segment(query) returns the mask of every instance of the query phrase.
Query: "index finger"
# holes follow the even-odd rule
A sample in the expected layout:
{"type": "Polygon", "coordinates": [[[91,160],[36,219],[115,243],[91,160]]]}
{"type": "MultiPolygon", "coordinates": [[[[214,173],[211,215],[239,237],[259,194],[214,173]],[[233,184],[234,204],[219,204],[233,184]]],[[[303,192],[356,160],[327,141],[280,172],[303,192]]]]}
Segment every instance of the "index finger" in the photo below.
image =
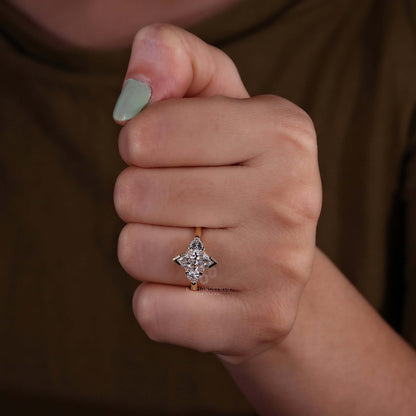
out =
{"type": "Polygon", "coordinates": [[[121,130],[119,138],[119,147],[120,155],[127,164],[142,167],[204,166],[216,166],[237,164],[250,160],[259,154],[264,148],[261,142],[265,140],[265,133],[254,139],[251,125],[254,117],[260,120],[265,116],[248,100],[239,100],[217,96],[217,97],[170,100],[154,104],[132,120],[121,130]],[[235,127],[230,128],[230,118],[235,127]]]}
{"type": "Polygon", "coordinates": [[[287,105],[287,101],[279,97],[267,96],[259,96],[248,99],[238,99],[219,96],[213,97],[202,97],[168,100],[154,104],[133,119],[120,131],[119,146],[120,155],[127,164],[145,168],[191,166],[216,166],[246,164],[265,152],[270,152],[276,135],[288,128],[281,120],[295,117],[293,108],[287,105]]]}

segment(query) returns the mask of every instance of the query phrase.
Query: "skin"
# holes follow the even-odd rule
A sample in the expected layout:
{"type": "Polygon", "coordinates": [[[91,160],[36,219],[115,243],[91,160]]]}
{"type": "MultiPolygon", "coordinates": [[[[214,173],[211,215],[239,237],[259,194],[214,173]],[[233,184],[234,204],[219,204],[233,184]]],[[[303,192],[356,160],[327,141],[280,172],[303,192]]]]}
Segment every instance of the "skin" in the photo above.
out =
{"type": "Polygon", "coordinates": [[[138,322],[151,339],[216,354],[256,409],[261,415],[412,415],[416,413],[416,377],[416,356],[414,350],[388,326],[325,255],[315,246],[315,233],[321,205],[321,191],[314,127],[306,113],[289,101],[273,96],[249,97],[231,60],[221,52],[181,29],[167,25],[151,25],[136,34],[126,78],[150,81],[152,89],[152,104],[122,127],[119,139],[120,155],[129,166],[117,179],[114,196],[116,209],[126,224],[119,238],[119,259],[126,271],[143,282],[134,294],[133,309],[138,322]],[[195,224],[203,227],[203,239],[208,252],[219,261],[216,277],[209,278],[200,292],[191,292],[182,269],[170,260],[192,239],[195,224]]]}
{"type": "Polygon", "coordinates": [[[120,154],[130,166],[118,177],[114,199],[118,214],[127,224],[120,237],[119,256],[121,263],[130,274],[145,282],[134,297],[136,317],[152,338],[190,347],[202,351],[215,351],[227,357],[229,361],[242,360],[267,348],[273,343],[287,335],[293,324],[301,291],[310,274],[315,248],[315,231],[321,205],[321,191],[315,135],[312,122],[305,112],[285,99],[275,96],[249,97],[232,62],[221,51],[205,44],[188,33],[170,26],[154,25],[141,30],[136,37],[127,77],[151,79],[153,103],[124,127],[120,135],[120,154]],[[214,279],[204,286],[232,291],[202,291],[194,294],[184,289],[189,285],[181,268],[171,261],[178,247],[185,247],[190,239],[194,223],[204,227],[203,238],[215,258],[221,258],[216,271],[221,278],[214,279]],[[159,68],[179,68],[167,76],[159,68]],[[159,252],[161,261],[154,265],[154,252],[159,252]],[[247,323],[252,323],[254,332],[247,335],[247,323]],[[213,77],[221,67],[221,77],[213,77]],[[216,96],[220,91],[226,96],[216,96]]]}
{"type": "Polygon", "coordinates": [[[205,19],[236,3],[241,0],[206,0],[200,1],[188,0],[52,0],[9,0],[15,7],[19,8],[60,43],[67,44],[80,48],[99,50],[109,50],[117,48],[130,46],[138,29],[154,22],[167,22],[186,27],[205,19]]]}
{"type": "MultiPolygon", "coordinates": [[[[315,134],[312,121],[300,108],[282,98],[271,96],[249,97],[231,60],[223,53],[183,30],[169,25],[151,25],[140,30],[135,38],[126,77],[149,82],[152,88],[151,105],[121,128],[119,141],[120,155],[130,166],[119,175],[113,196],[117,212],[127,223],[119,236],[119,262],[133,276],[143,281],[134,295],[133,309],[138,322],[151,339],[214,353],[261,415],[416,415],[416,355],[413,349],[387,325],[333,264],[315,245],[315,232],[321,204],[321,192],[315,134]],[[189,292],[183,269],[170,260],[191,241],[195,225],[204,227],[202,237],[208,253],[218,260],[215,273],[201,283],[205,290],[189,292]],[[154,253],[158,253],[158,262],[154,262],[154,253]]],[[[77,40],[58,26],[56,30],[50,29],[59,39],[77,45],[77,40]]],[[[101,48],[106,43],[93,40],[87,47],[101,48]]],[[[149,3],[149,13],[143,20],[145,25],[155,11],[149,3]]],[[[127,28],[117,39],[130,39],[127,28]]],[[[106,38],[106,30],[102,29],[102,39],[106,38]]],[[[95,27],[99,39],[100,25],[95,27]]],[[[217,7],[225,5],[218,0],[217,7]]]]}

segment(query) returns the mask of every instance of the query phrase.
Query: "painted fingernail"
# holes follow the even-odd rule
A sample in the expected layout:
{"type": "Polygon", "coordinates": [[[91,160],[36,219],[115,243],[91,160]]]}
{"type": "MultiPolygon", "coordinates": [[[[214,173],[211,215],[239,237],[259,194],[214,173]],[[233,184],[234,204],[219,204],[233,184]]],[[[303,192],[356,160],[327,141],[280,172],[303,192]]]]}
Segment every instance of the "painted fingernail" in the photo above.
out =
{"type": "Polygon", "coordinates": [[[135,116],[146,106],[150,99],[151,95],[151,89],[148,84],[134,79],[128,79],[125,83],[114,108],[113,115],[114,120],[119,121],[125,121],[129,120],[135,116]]]}

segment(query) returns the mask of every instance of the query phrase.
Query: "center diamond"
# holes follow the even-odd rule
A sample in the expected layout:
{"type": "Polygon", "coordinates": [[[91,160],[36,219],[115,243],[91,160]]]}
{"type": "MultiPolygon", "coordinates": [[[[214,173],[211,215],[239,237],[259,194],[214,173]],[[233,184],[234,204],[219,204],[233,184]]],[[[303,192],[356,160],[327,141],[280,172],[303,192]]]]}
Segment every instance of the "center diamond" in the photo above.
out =
{"type": "Polygon", "coordinates": [[[200,238],[197,235],[191,242],[186,252],[172,259],[184,268],[187,276],[193,285],[202,277],[204,271],[218,263],[206,253],[204,246],[200,238]]]}

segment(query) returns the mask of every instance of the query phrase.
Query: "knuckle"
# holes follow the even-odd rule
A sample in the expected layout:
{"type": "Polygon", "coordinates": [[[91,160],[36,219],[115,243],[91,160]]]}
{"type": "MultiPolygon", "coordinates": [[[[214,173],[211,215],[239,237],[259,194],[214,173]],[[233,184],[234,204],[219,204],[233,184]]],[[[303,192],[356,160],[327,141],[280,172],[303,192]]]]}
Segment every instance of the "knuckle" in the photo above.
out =
{"type": "MultiPolygon", "coordinates": [[[[134,39],[134,45],[143,45],[144,48],[150,48],[157,51],[157,58],[164,61],[167,64],[177,64],[186,59],[186,54],[184,46],[187,37],[189,33],[173,25],[165,23],[155,23],[144,27],[137,32],[134,39]]],[[[154,62],[147,62],[151,65],[154,65],[154,62]]]]}
{"type": "Polygon", "coordinates": [[[126,222],[133,222],[134,219],[137,219],[142,209],[143,203],[146,199],[146,193],[149,189],[149,180],[144,173],[144,169],[133,167],[128,167],[121,172],[116,181],[114,188],[114,206],[120,218],[126,222]]]}
{"type": "Polygon", "coordinates": [[[297,106],[295,106],[292,117],[288,121],[288,125],[294,133],[301,138],[309,142],[315,143],[316,139],[316,134],[314,124],[312,119],[306,111],[297,106]]]}
{"type": "Polygon", "coordinates": [[[118,242],[118,250],[117,248],[118,258],[120,263],[126,271],[127,271],[131,258],[131,235],[130,228],[131,230],[130,223],[124,226],[119,235],[118,242]]]}
{"type": "Polygon", "coordinates": [[[271,271],[276,280],[273,280],[273,284],[281,284],[286,289],[294,288],[291,285],[296,287],[298,283],[302,283],[305,279],[305,276],[309,276],[311,264],[310,246],[314,247],[309,241],[305,242],[303,234],[296,230],[286,231],[280,227],[276,233],[276,237],[263,249],[263,257],[262,262],[266,270],[271,271]]]}
{"type": "Polygon", "coordinates": [[[137,165],[137,162],[140,158],[141,139],[141,133],[140,124],[135,123],[135,119],[133,119],[122,128],[119,135],[119,151],[120,155],[124,162],[130,165],[137,165]]]}
{"type": "Polygon", "coordinates": [[[321,193],[319,188],[308,186],[303,186],[302,189],[292,192],[291,197],[287,199],[288,210],[292,218],[294,218],[296,223],[303,224],[317,221],[319,217],[321,209],[321,193]]]}
{"type": "Polygon", "coordinates": [[[131,189],[131,168],[127,168],[121,172],[117,178],[114,188],[114,194],[113,196],[115,209],[118,214],[120,218],[127,221],[129,216],[130,199],[131,189]]]}
{"type": "Polygon", "coordinates": [[[157,299],[154,295],[153,287],[143,282],[136,290],[133,299],[133,309],[136,319],[143,330],[150,339],[157,342],[161,342],[161,332],[159,329],[157,309],[157,299]]]}
{"type": "Polygon", "coordinates": [[[137,238],[137,224],[130,224],[125,225],[121,231],[119,236],[118,243],[118,255],[119,263],[127,273],[136,278],[138,278],[142,274],[140,268],[142,261],[142,250],[140,246],[140,239],[137,238]]]}
{"type": "Polygon", "coordinates": [[[310,274],[311,263],[311,256],[304,250],[282,249],[282,244],[271,242],[260,260],[260,261],[268,272],[272,271],[273,278],[257,291],[256,296],[257,300],[252,305],[247,313],[248,327],[254,328],[251,338],[253,345],[266,345],[283,339],[292,330],[296,315],[298,300],[305,284],[310,274]]]}
{"type": "Polygon", "coordinates": [[[262,245],[258,263],[264,272],[274,277],[270,284],[275,285],[283,290],[295,290],[304,285],[309,278],[312,266],[315,247],[315,226],[311,225],[299,227],[295,227],[291,224],[283,223],[270,225],[271,236],[262,245]]]}
{"type": "Polygon", "coordinates": [[[271,128],[270,136],[279,143],[283,140],[287,139],[296,142],[300,147],[309,151],[316,152],[316,134],[313,122],[311,118],[305,111],[295,104],[283,97],[271,95],[265,95],[260,97],[266,107],[264,113],[266,117],[266,122],[271,128]]]}
{"type": "Polygon", "coordinates": [[[313,256],[313,249],[303,244],[298,243],[295,248],[294,246],[282,251],[276,260],[275,267],[275,277],[285,284],[286,289],[298,289],[304,285],[307,281],[309,279],[312,266],[313,256]]]}
{"type": "Polygon", "coordinates": [[[177,35],[178,29],[173,25],[166,23],[154,23],[147,25],[140,29],[135,35],[134,41],[136,42],[138,41],[149,40],[156,43],[164,43],[168,39],[172,37],[177,35]]]}
{"type": "Polygon", "coordinates": [[[270,323],[268,328],[270,334],[274,336],[275,338],[282,339],[288,335],[292,328],[295,319],[296,311],[295,307],[280,297],[280,302],[276,302],[278,307],[273,308],[273,311],[276,318],[270,323]]]}
{"type": "Polygon", "coordinates": [[[297,233],[305,228],[316,224],[320,212],[317,201],[307,199],[302,195],[298,196],[298,192],[291,190],[282,190],[279,195],[274,198],[270,198],[264,202],[260,214],[267,220],[271,229],[276,229],[277,235],[284,233],[286,236],[288,233],[291,239],[297,238],[297,233]]]}
{"type": "Polygon", "coordinates": [[[258,343],[263,344],[273,343],[284,338],[290,331],[293,325],[295,314],[295,309],[285,301],[282,295],[272,297],[268,296],[268,301],[262,303],[257,310],[258,312],[256,318],[255,318],[260,324],[258,328],[258,343]]]}
{"type": "Polygon", "coordinates": [[[282,127],[287,130],[292,138],[297,140],[306,145],[316,145],[316,134],[314,124],[311,118],[304,110],[292,103],[290,104],[292,105],[287,107],[286,113],[281,122],[282,127]]]}
{"type": "MultiPolygon", "coordinates": [[[[262,208],[266,216],[270,218],[270,223],[280,227],[283,225],[285,227],[302,226],[317,222],[320,215],[322,203],[322,192],[320,180],[311,177],[304,179],[302,174],[297,174],[293,177],[283,179],[283,183],[278,181],[274,184],[266,191],[262,191],[262,208]]],[[[306,172],[309,176],[311,176],[309,172],[306,172]]]]}
{"type": "Polygon", "coordinates": [[[139,167],[150,167],[155,154],[157,153],[160,140],[162,136],[161,130],[164,125],[164,117],[160,115],[160,108],[164,106],[157,103],[153,106],[149,107],[146,111],[139,114],[121,129],[119,137],[119,152],[122,158],[127,164],[139,167]]]}

